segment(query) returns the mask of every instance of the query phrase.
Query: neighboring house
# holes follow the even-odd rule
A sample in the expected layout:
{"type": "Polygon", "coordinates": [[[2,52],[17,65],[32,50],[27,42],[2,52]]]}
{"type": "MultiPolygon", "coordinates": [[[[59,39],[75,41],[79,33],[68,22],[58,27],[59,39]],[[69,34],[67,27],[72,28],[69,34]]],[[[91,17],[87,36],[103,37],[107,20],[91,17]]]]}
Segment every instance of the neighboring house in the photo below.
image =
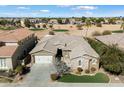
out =
{"type": "Polygon", "coordinates": [[[110,45],[117,45],[118,48],[122,50],[124,50],[124,33],[120,33],[116,34],[109,35],[101,36],[97,36],[96,39],[109,46],[110,45]]]}
{"type": "Polygon", "coordinates": [[[52,19],[47,23],[52,24],[58,24],[58,23],[57,19],[52,19]]]}
{"type": "Polygon", "coordinates": [[[99,56],[83,38],[79,36],[75,36],[67,35],[63,34],[65,35],[54,35],[52,36],[48,35],[46,36],[40,41],[39,42],[36,46],[30,53],[32,55],[32,59],[33,57],[35,63],[41,64],[55,62],[57,51],[59,49],[60,49],[62,50],[62,54],[63,56],[61,60],[61,61],[66,63],[68,67],[69,67],[74,70],[75,70],[79,67],[80,67],[84,70],[88,69],[92,69],[90,68],[92,67],[96,68],[97,71],[99,67],[99,56]]]}
{"type": "Polygon", "coordinates": [[[75,24],[75,22],[76,24],[75,19],[71,18],[73,19],[69,19],[70,23],[71,24],[75,24]]]}
{"type": "Polygon", "coordinates": [[[17,29],[17,30],[2,32],[4,33],[0,33],[0,40],[1,44],[0,49],[0,69],[5,69],[3,70],[7,69],[6,70],[12,69],[12,70],[16,68],[16,66],[22,63],[22,61],[34,47],[36,45],[37,41],[37,39],[35,35],[34,37],[34,33],[30,32],[26,29],[17,29]]]}
{"type": "Polygon", "coordinates": [[[116,20],[116,22],[114,23],[118,24],[122,24],[123,22],[123,20],[116,20]]]}

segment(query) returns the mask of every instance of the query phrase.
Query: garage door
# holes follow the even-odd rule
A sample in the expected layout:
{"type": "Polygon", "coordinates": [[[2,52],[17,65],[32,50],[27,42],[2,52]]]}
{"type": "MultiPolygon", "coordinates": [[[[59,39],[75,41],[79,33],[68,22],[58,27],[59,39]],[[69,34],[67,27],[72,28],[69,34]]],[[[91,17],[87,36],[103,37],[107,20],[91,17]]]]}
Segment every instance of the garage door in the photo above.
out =
{"type": "Polygon", "coordinates": [[[51,63],[52,61],[52,56],[35,56],[35,63],[41,63],[39,64],[46,63],[51,63]]]}

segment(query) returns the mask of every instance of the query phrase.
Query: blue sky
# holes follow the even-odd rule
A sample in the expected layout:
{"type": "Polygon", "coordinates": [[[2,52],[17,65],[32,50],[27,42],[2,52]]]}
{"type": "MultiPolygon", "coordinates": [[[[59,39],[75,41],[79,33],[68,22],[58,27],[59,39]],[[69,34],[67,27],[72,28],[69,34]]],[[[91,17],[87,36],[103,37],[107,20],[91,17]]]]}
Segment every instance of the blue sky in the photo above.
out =
{"type": "Polygon", "coordinates": [[[0,17],[74,17],[72,16],[77,17],[85,16],[88,17],[103,17],[120,16],[124,16],[124,6],[122,5],[22,5],[24,6],[16,5],[7,6],[5,5],[0,5],[0,17]]]}

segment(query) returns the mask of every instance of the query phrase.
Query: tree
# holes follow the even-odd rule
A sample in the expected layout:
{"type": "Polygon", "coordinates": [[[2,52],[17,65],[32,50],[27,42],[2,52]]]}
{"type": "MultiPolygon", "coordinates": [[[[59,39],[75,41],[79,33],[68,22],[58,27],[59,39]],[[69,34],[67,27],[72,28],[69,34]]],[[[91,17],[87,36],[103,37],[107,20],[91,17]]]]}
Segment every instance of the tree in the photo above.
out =
{"type": "Polygon", "coordinates": [[[43,24],[43,28],[47,28],[47,25],[45,24],[43,24]]]}
{"type": "Polygon", "coordinates": [[[93,22],[95,24],[97,19],[93,17],[90,18],[91,22],[93,22]]]}
{"type": "Polygon", "coordinates": [[[85,22],[85,21],[87,18],[83,16],[82,15],[81,21],[84,22],[85,22]]]}
{"type": "Polygon", "coordinates": [[[122,19],[123,23],[124,21],[124,16],[122,19]]]}
{"type": "Polygon", "coordinates": [[[57,21],[59,24],[62,24],[62,19],[58,18],[57,21]]]}
{"type": "Polygon", "coordinates": [[[96,19],[95,23],[97,27],[102,27],[102,22],[105,22],[104,18],[100,18],[96,19]]]}
{"type": "Polygon", "coordinates": [[[8,24],[8,21],[3,19],[4,20],[0,20],[0,25],[6,26],[4,25],[8,24]]]}
{"type": "Polygon", "coordinates": [[[48,23],[50,19],[48,18],[42,18],[42,22],[44,23],[48,23]]]}
{"type": "Polygon", "coordinates": [[[25,19],[24,22],[25,26],[29,28],[31,27],[31,23],[29,19],[25,19]]]}
{"type": "Polygon", "coordinates": [[[120,28],[123,30],[124,33],[124,23],[122,23],[120,28]]]}
{"type": "Polygon", "coordinates": [[[53,25],[49,25],[50,29],[52,30],[53,29],[53,25]]]}
{"type": "Polygon", "coordinates": [[[40,25],[37,25],[38,28],[40,28],[40,25]]]}
{"type": "Polygon", "coordinates": [[[89,30],[89,29],[92,25],[90,19],[86,19],[85,24],[86,29],[86,33],[85,37],[87,37],[87,33],[89,30]]]}
{"type": "Polygon", "coordinates": [[[114,18],[109,18],[108,21],[109,24],[115,24],[116,22],[116,18],[112,17],[114,18]]]}
{"type": "Polygon", "coordinates": [[[65,19],[65,24],[69,24],[70,22],[68,18],[65,19]]]}

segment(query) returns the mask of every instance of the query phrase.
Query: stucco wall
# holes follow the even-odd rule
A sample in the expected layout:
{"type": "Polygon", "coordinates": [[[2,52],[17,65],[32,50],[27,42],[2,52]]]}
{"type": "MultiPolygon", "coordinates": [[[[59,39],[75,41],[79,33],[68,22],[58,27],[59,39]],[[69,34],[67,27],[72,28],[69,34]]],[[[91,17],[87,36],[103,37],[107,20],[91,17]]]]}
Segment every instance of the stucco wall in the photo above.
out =
{"type": "Polygon", "coordinates": [[[5,61],[6,67],[2,68],[1,66],[0,69],[2,70],[8,70],[13,68],[12,65],[12,59],[9,57],[5,58],[7,57],[1,57],[5,59],[5,61]]]}
{"type": "Polygon", "coordinates": [[[85,70],[89,68],[89,60],[91,60],[90,62],[90,69],[91,67],[95,67],[97,70],[99,66],[99,63],[97,58],[94,58],[94,57],[89,57],[89,56],[82,56],[82,57],[79,57],[71,60],[71,63],[70,64],[71,64],[71,67],[72,69],[77,69],[78,67],[81,67],[83,70],[85,70]],[[81,61],[81,65],[79,65],[79,59],[81,61]],[[91,59],[92,59],[92,60],[91,59]]]}

